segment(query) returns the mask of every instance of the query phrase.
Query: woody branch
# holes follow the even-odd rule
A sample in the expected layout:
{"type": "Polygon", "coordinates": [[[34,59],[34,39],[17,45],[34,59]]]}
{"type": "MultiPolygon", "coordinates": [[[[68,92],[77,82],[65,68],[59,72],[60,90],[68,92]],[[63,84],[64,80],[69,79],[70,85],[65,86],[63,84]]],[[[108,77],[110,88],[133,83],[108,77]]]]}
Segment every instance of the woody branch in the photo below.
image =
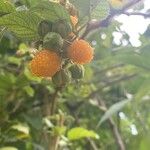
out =
{"type": "Polygon", "coordinates": [[[141,15],[145,17],[145,18],[150,17],[150,14],[138,13],[130,13],[126,12],[128,9],[140,2],[144,0],[132,0],[132,1],[126,4],[123,8],[119,9],[115,9],[111,8],[110,11],[110,15],[109,13],[108,17],[103,20],[91,21],[87,24],[85,31],[80,38],[83,39],[92,31],[99,28],[107,27],[110,23],[113,18],[118,15],[125,14],[129,16],[130,15],[141,15]]]}

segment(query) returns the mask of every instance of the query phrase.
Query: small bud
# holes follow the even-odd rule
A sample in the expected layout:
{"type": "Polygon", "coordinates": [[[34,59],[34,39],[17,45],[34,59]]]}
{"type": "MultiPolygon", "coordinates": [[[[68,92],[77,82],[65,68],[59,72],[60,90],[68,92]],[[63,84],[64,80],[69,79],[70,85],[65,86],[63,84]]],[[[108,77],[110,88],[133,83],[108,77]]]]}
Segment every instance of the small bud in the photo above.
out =
{"type": "Polygon", "coordinates": [[[52,28],[52,23],[49,21],[44,20],[40,22],[38,28],[38,34],[42,37],[43,37],[49,32],[51,32],[52,28]]]}
{"type": "Polygon", "coordinates": [[[71,24],[68,23],[62,20],[57,21],[59,22],[54,23],[52,27],[52,31],[57,33],[61,35],[63,37],[61,38],[66,38],[69,34],[70,32],[71,34],[72,29],[71,24]]]}
{"type": "Polygon", "coordinates": [[[63,44],[63,40],[61,36],[57,33],[53,32],[49,32],[49,34],[48,32],[44,38],[43,42],[43,46],[45,49],[56,50],[56,52],[60,52],[61,47],[62,49],[63,44]]]}
{"type": "Polygon", "coordinates": [[[25,51],[21,50],[17,50],[16,52],[16,56],[18,57],[22,57],[27,53],[25,51]]]}
{"type": "Polygon", "coordinates": [[[84,77],[84,67],[81,65],[72,65],[69,69],[69,70],[71,73],[72,78],[75,79],[80,79],[84,77]]]}
{"type": "Polygon", "coordinates": [[[69,72],[67,70],[63,70],[63,69],[59,71],[52,77],[52,82],[54,83],[56,87],[60,87],[64,86],[68,83],[70,82],[71,77],[69,76],[71,76],[69,72]]]}

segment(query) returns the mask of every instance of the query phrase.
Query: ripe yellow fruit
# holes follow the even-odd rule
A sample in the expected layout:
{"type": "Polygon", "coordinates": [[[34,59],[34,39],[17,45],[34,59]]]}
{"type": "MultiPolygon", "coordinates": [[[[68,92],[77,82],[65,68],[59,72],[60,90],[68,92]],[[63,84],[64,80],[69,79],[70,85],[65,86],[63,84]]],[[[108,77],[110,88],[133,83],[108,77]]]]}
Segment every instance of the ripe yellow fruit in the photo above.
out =
{"type": "Polygon", "coordinates": [[[67,54],[68,58],[69,58],[74,62],[78,64],[85,64],[90,62],[93,58],[93,49],[90,45],[89,43],[84,40],[75,40],[68,48],[67,50],[67,54]]]}
{"type": "Polygon", "coordinates": [[[43,50],[39,52],[38,52],[34,58],[32,60],[30,64],[30,69],[33,75],[40,77],[52,77],[56,72],[60,70],[61,66],[61,58],[54,52],[47,50],[43,50]]]}
{"type": "Polygon", "coordinates": [[[75,27],[78,22],[78,20],[77,16],[70,16],[71,20],[72,23],[74,27],[75,27]]]}

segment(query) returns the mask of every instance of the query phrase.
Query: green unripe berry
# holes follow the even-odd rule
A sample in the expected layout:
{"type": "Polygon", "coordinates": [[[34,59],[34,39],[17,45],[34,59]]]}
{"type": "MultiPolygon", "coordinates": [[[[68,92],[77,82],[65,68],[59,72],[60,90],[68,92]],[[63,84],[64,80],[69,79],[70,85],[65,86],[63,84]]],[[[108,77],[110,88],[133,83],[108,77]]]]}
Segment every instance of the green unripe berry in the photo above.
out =
{"type": "Polygon", "coordinates": [[[81,65],[72,65],[69,69],[69,70],[71,73],[71,77],[74,79],[80,79],[84,77],[84,74],[85,70],[83,66],[81,65]]]}
{"type": "Polygon", "coordinates": [[[71,24],[67,23],[66,21],[60,20],[56,22],[55,22],[52,27],[52,31],[57,33],[61,35],[63,37],[61,38],[66,38],[69,34],[70,32],[71,34],[72,28],[71,24]]]}
{"type": "Polygon", "coordinates": [[[45,20],[44,20],[40,22],[38,26],[38,32],[39,36],[43,37],[49,32],[51,32],[52,28],[52,22],[45,20]]]}
{"type": "Polygon", "coordinates": [[[63,45],[63,40],[61,36],[60,35],[60,34],[54,32],[50,32],[48,33],[47,33],[43,40],[43,47],[46,49],[55,50],[56,52],[60,52],[61,49],[63,45]]]}
{"type": "Polygon", "coordinates": [[[64,86],[70,82],[71,80],[71,76],[69,72],[69,71],[61,69],[61,70],[56,73],[52,78],[52,81],[56,87],[60,87],[64,86]]]}

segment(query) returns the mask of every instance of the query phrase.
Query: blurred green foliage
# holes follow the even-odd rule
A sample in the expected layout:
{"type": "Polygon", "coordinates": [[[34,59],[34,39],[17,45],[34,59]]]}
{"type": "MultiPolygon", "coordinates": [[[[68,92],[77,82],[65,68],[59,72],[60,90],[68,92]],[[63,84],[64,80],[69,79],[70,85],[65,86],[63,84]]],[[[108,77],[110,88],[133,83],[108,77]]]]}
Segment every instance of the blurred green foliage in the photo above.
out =
{"type": "MultiPolygon", "coordinates": [[[[35,77],[30,73],[28,65],[33,56],[30,53],[33,42],[39,38],[37,32],[37,25],[43,18],[53,21],[62,18],[70,22],[69,15],[63,7],[55,3],[51,3],[50,8],[47,2],[30,0],[10,1],[1,0],[0,3],[0,77],[0,150],[48,150],[48,142],[45,133],[52,135],[57,135],[60,137],[59,144],[62,150],[68,149],[73,150],[93,150],[92,144],[94,143],[100,150],[116,150],[117,146],[112,128],[109,125],[109,118],[113,119],[115,126],[120,133],[125,144],[126,149],[131,150],[149,150],[150,111],[149,113],[150,101],[150,48],[149,29],[141,36],[142,44],[139,48],[134,47],[130,44],[128,35],[125,33],[123,40],[128,42],[128,46],[123,46],[123,44],[117,45],[113,42],[113,38],[112,33],[120,27],[120,23],[114,21],[106,28],[98,30],[89,35],[87,39],[95,49],[95,56],[93,62],[85,66],[85,75],[84,79],[72,83],[68,85],[59,92],[57,99],[57,113],[52,116],[47,116],[44,103],[51,99],[55,89],[50,79],[43,79],[35,77]],[[57,123],[62,117],[64,121],[63,126],[57,123]],[[103,34],[107,38],[102,38],[103,34]],[[20,52],[23,55],[19,56],[20,52]],[[102,104],[104,101],[105,105],[102,104]]],[[[83,17],[92,17],[102,19],[106,18],[109,14],[110,9],[107,1],[101,1],[100,4],[95,0],[87,0],[78,1],[69,0],[79,9],[80,15],[80,26],[88,20],[83,17]]]]}

